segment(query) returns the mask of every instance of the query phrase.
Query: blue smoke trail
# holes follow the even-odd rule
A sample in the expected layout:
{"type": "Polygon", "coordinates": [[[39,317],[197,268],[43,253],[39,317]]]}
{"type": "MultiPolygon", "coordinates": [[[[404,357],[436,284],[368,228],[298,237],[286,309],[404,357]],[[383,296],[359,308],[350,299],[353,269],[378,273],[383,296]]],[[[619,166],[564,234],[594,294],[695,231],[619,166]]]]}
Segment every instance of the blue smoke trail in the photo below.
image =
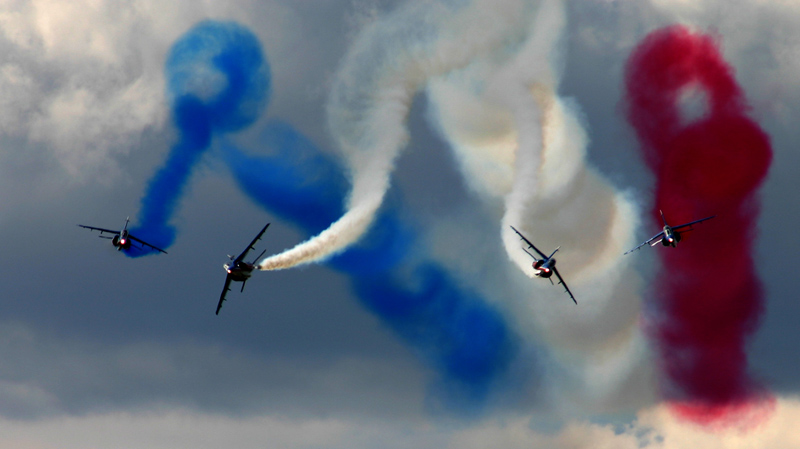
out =
{"type": "MultiPolygon", "coordinates": [[[[162,248],[168,248],[174,241],[177,231],[169,222],[194,168],[205,151],[211,146],[214,136],[240,130],[250,125],[259,117],[267,103],[270,90],[269,66],[263,55],[260,44],[254,34],[241,25],[231,22],[204,21],[192,28],[173,45],[166,62],[167,94],[171,102],[173,122],[178,134],[178,141],[171,149],[166,161],[149,182],[146,194],[141,201],[140,224],[131,231],[140,238],[162,248]]],[[[133,246],[126,254],[135,257],[154,253],[150,249],[133,246]]]]}
{"type": "MultiPolygon", "coordinates": [[[[506,373],[517,351],[517,338],[500,313],[479,296],[463,289],[442,267],[426,258],[409,217],[400,210],[397,196],[385,203],[377,220],[359,244],[327,260],[326,264],[350,276],[353,288],[366,308],[377,315],[389,328],[441,374],[445,385],[456,384],[460,387],[443,392],[448,403],[462,402],[446,396],[454,394],[476,405],[486,399],[491,387],[506,373]]],[[[349,185],[338,162],[321,152],[307,139],[285,123],[273,121],[266,124],[261,143],[266,149],[266,155],[250,156],[230,144],[223,144],[224,157],[241,189],[255,202],[279,217],[294,223],[309,235],[314,235],[340,216],[349,185]]]]}
{"type": "MultiPolygon", "coordinates": [[[[441,374],[443,385],[458,385],[457,395],[478,404],[486,398],[491,388],[507,371],[517,352],[517,338],[500,313],[482,298],[462,288],[442,267],[426,258],[411,220],[400,208],[400,198],[389,196],[371,229],[358,244],[327,260],[328,265],[350,276],[353,287],[363,305],[382,319],[387,326],[441,374]]],[[[173,118],[179,137],[164,165],[152,178],[142,202],[141,227],[132,230],[138,237],[166,249],[175,239],[175,229],[168,223],[194,167],[216,138],[248,126],[259,116],[267,102],[270,88],[268,64],[255,37],[238,24],[206,21],[193,28],[174,45],[167,61],[168,92],[173,106],[173,118]]],[[[241,189],[256,203],[275,214],[294,223],[309,235],[315,235],[341,216],[349,186],[343,167],[290,126],[278,121],[270,121],[261,135],[267,155],[249,156],[223,139],[219,139],[222,154],[241,189]]],[[[140,250],[129,252],[133,257],[150,253],[140,250]]]]}

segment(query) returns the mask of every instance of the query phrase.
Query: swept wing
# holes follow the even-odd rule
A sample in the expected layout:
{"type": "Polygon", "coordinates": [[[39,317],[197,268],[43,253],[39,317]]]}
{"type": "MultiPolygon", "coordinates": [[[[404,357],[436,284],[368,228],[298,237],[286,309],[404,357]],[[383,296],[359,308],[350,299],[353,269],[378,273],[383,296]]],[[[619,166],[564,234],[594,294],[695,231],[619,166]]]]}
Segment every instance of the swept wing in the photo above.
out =
{"type": "Polygon", "coordinates": [[[717,215],[713,215],[702,219],[697,220],[677,226],[672,227],[673,230],[678,231],[682,229],[687,227],[691,227],[694,224],[696,224],[713,218],[717,215]]]}
{"type": "MultiPolygon", "coordinates": [[[[528,244],[530,249],[532,249],[542,257],[542,259],[548,259],[548,256],[543,253],[537,248],[525,237],[515,228],[512,225],[511,228],[516,232],[518,236],[528,244]]],[[[535,255],[534,258],[535,260],[535,255]]]]}
{"type": "Polygon", "coordinates": [[[226,277],[225,283],[216,309],[216,315],[218,315],[223,303],[226,299],[226,295],[229,290],[230,292],[229,284],[230,286],[231,280],[231,276],[229,273],[226,277]]]}
{"type": "Polygon", "coordinates": [[[258,234],[250,243],[246,249],[233,261],[234,265],[237,263],[242,262],[243,260],[251,249],[254,250],[254,245],[261,237],[268,227],[269,227],[270,223],[267,223],[258,234]]]}
{"type": "Polygon", "coordinates": [[[565,282],[561,276],[557,268],[553,267],[554,274],[558,277],[559,281],[559,284],[563,285],[565,288],[565,290],[576,305],[577,305],[577,302],[575,298],[565,282]]]}
{"type": "Polygon", "coordinates": [[[167,254],[167,252],[162,249],[157,247],[142,240],[136,237],[129,233],[128,237],[138,242],[143,245],[147,246],[161,252],[165,254],[167,254]]]}
{"type": "Polygon", "coordinates": [[[639,249],[644,246],[650,244],[652,245],[653,242],[662,239],[664,236],[664,231],[660,232],[636,247],[624,253],[624,255],[628,255],[627,254],[639,249]]]}
{"type": "Polygon", "coordinates": [[[78,224],[78,226],[84,228],[92,230],[100,231],[101,235],[104,233],[120,234],[120,230],[112,230],[101,228],[83,225],[78,224]]]}

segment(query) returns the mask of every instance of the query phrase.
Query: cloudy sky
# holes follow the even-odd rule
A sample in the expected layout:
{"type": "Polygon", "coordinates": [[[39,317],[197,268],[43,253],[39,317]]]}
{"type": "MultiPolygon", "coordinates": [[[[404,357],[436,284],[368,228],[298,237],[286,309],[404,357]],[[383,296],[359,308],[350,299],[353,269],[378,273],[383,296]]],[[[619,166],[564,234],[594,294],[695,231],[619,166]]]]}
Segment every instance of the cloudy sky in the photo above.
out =
{"type": "MultiPolygon", "coordinates": [[[[0,344],[0,448],[165,447],[397,448],[800,447],[792,426],[800,413],[795,292],[800,286],[791,258],[800,248],[793,232],[800,220],[800,204],[796,201],[800,107],[800,4],[789,0],[660,0],[488,1],[290,0],[205,2],[0,0],[0,219],[3,298],[0,344]],[[659,230],[652,216],[655,178],[642,155],[637,135],[625,116],[625,63],[647,33],[675,23],[714,37],[749,105],[748,114],[772,140],[772,165],[756,197],[761,204],[752,254],[764,301],[742,343],[748,375],[773,398],[754,405],[735,425],[689,422],[668,405],[659,347],[645,328],[658,306],[657,279],[671,272],[658,256],[716,236],[702,227],[678,249],[648,248],[623,258],[621,254],[659,230]],[[169,205],[165,224],[175,230],[166,255],[127,257],[77,224],[117,229],[129,215],[133,226],[160,239],[159,227],[142,224],[151,201],[169,205]],[[297,267],[255,272],[242,294],[236,283],[218,317],[213,312],[223,286],[226,254],[238,254],[266,222],[272,223],[252,258],[266,248],[265,268],[297,267]],[[559,287],[530,277],[529,261],[507,224],[516,225],[548,253],[561,244],[559,266],[580,304],[575,306],[559,287]],[[209,60],[228,51],[244,93],[233,107],[225,101],[227,76],[209,60]],[[208,133],[207,143],[193,146],[185,177],[164,170],[195,133],[208,133]],[[201,114],[183,116],[188,99],[199,99],[201,114]],[[172,191],[153,187],[161,175],[178,183],[172,191]],[[338,220],[339,225],[294,249],[338,220]]],[[[750,252],[745,229],[717,242],[750,252]]]]}

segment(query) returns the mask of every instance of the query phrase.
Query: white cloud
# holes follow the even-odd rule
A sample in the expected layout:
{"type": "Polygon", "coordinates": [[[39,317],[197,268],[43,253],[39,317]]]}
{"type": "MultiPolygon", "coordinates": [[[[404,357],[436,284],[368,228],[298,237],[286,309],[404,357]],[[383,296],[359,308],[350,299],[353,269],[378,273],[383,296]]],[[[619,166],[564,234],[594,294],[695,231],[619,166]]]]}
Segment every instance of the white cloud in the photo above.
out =
{"type": "Polygon", "coordinates": [[[538,431],[530,425],[535,418],[526,415],[480,422],[470,426],[438,425],[434,422],[399,420],[388,421],[341,418],[290,418],[273,415],[250,417],[235,417],[200,413],[179,409],[99,414],[32,421],[0,420],[0,447],[57,449],[108,447],[124,449],[143,448],[194,449],[228,447],[240,449],[269,447],[284,448],[337,448],[358,449],[365,448],[538,449],[674,449],[696,448],[713,449],[800,448],[800,433],[796,432],[796,423],[800,417],[800,401],[791,397],[778,400],[772,415],[756,427],[744,429],[734,427],[722,430],[711,430],[680,420],[664,405],[641,411],[631,423],[620,426],[574,421],[555,431],[538,431]]]}
{"type": "Polygon", "coordinates": [[[22,138],[48,148],[70,175],[83,177],[101,168],[113,175],[117,167],[116,158],[125,155],[134,147],[145,130],[160,129],[166,125],[169,113],[164,94],[163,63],[172,43],[194,23],[209,18],[240,21],[251,28],[274,52],[283,53],[280,48],[297,44],[296,19],[284,2],[274,1],[267,4],[245,0],[234,2],[163,2],[143,0],[122,3],[106,0],[82,0],[67,2],[52,0],[6,1],[0,7],[0,115],[0,137],[22,138]]]}

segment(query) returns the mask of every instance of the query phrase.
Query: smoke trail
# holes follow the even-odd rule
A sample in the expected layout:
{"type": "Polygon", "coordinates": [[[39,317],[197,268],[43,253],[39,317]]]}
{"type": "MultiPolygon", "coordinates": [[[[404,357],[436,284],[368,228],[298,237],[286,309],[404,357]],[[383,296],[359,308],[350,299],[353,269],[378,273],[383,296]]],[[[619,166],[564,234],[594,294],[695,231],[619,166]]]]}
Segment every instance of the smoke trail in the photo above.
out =
{"type": "MultiPolygon", "coordinates": [[[[460,287],[442,267],[429,259],[418,238],[410,217],[399,209],[399,202],[389,198],[376,219],[377,223],[358,244],[327,260],[327,265],[350,276],[354,290],[364,306],[375,314],[423,359],[435,367],[442,377],[440,397],[448,406],[473,407],[482,405],[491,390],[507,373],[517,351],[517,338],[500,313],[479,296],[460,287]]],[[[272,120],[266,124],[261,143],[266,149],[266,156],[249,156],[229,143],[224,145],[224,157],[241,189],[255,202],[271,212],[297,225],[307,233],[317,232],[327,226],[342,213],[347,185],[342,167],[287,124],[272,120]]]]}
{"type": "MultiPolygon", "coordinates": [[[[164,165],[155,175],[142,202],[142,226],[133,232],[156,245],[166,247],[174,240],[175,230],[168,222],[194,166],[217,137],[225,160],[240,187],[253,201],[277,215],[296,224],[308,234],[321,232],[342,214],[348,185],[343,167],[320,151],[307,139],[287,124],[274,120],[267,123],[261,135],[268,156],[249,156],[226,140],[222,134],[239,130],[251,124],[264,109],[269,91],[268,65],[254,36],[246,29],[234,23],[204,22],[190,31],[174,45],[167,63],[168,83],[179,140],[164,165]]],[[[326,260],[330,266],[349,275],[354,289],[363,303],[442,376],[442,400],[472,406],[481,404],[494,384],[505,375],[516,354],[516,337],[499,312],[482,298],[458,285],[445,270],[420,251],[411,251],[420,246],[416,232],[407,215],[399,211],[397,200],[391,196],[375,220],[377,224],[361,242],[326,260]]],[[[134,257],[148,253],[140,250],[131,253],[134,257]]]]}
{"type": "Polygon", "coordinates": [[[508,285],[513,295],[504,305],[510,309],[520,331],[532,341],[546,340],[550,369],[558,374],[547,379],[552,384],[555,407],[570,407],[574,398],[581,413],[591,410],[625,407],[652,399],[645,341],[638,328],[640,277],[621,254],[631,245],[638,220],[630,198],[617,190],[584,160],[589,139],[579,119],[580,111],[574,101],[557,96],[563,54],[562,39],[566,18],[562,1],[542,1],[535,20],[527,25],[525,37],[513,51],[487,57],[478,56],[468,67],[433,79],[427,90],[432,105],[429,118],[452,147],[469,186],[485,201],[504,211],[500,230],[506,253],[514,263],[504,277],[492,280],[496,291],[503,290],[496,285],[508,285]],[[507,225],[514,225],[547,252],[560,245],[559,269],[578,299],[579,307],[574,307],[560,288],[518,276],[519,269],[533,277],[530,257],[522,251],[519,239],[507,225]]]}
{"type": "Polygon", "coordinates": [[[334,81],[327,109],[330,128],[346,158],[352,177],[352,186],[345,214],[320,234],[288,251],[265,259],[258,267],[264,270],[281,269],[324,258],[343,249],[358,239],[366,231],[381,203],[389,185],[389,175],[395,159],[407,140],[405,121],[414,95],[429,78],[466,66],[475,57],[511,44],[523,36],[530,17],[537,10],[531,1],[502,0],[494,2],[467,2],[463,1],[411,3],[365,30],[349,51],[334,81]]]}
{"type": "Polygon", "coordinates": [[[750,409],[767,394],[747,372],[745,341],[755,330],[763,308],[763,297],[753,260],[759,204],[755,192],[765,178],[771,159],[770,139],[747,114],[748,106],[730,68],[723,59],[713,39],[680,26],[672,26],[649,34],[632,53],[626,68],[628,119],[636,130],[647,163],[656,175],[656,196],[651,215],[660,223],[659,208],[673,225],[712,214],[718,216],[694,236],[676,250],[659,251],[664,273],[658,280],[657,296],[660,315],[650,317],[653,335],[657,341],[667,382],[665,392],[679,414],[700,423],[720,423],[750,409]],[[704,113],[695,119],[698,100],[702,103],[704,113]]]}
{"type": "MultiPolygon", "coordinates": [[[[205,21],[192,28],[173,45],[166,62],[167,88],[172,107],[173,122],[178,134],[178,138],[164,164],[150,180],[146,193],[141,202],[140,224],[133,232],[139,237],[161,248],[168,248],[175,239],[175,228],[169,223],[194,167],[211,144],[214,136],[236,131],[249,126],[260,114],[267,101],[270,86],[269,69],[257,39],[249,30],[233,22],[205,21]]],[[[134,257],[153,253],[148,249],[133,248],[127,254],[134,257]]]]}
{"type": "MultiPolygon", "coordinates": [[[[525,329],[534,342],[544,336],[570,376],[558,376],[566,392],[575,392],[579,386],[587,389],[590,396],[614,403],[625,383],[647,384],[641,362],[645,347],[637,330],[639,277],[620,256],[631,243],[637,221],[631,202],[584,162],[586,137],[574,106],[556,97],[561,36],[565,21],[562,1],[473,1],[457,9],[435,3],[413,3],[362,33],[339,71],[329,99],[328,112],[331,129],[345,155],[353,185],[345,215],[314,239],[259,263],[261,269],[279,269],[322,258],[349,245],[365,231],[384,196],[391,166],[406,137],[404,123],[413,93],[424,84],[444,138],[451,143],[462,160],[469,158],[478,162],[464,168],[466,181],[477,185],[487,178],[509,189],[498,192],[500,197],[507,197],[504,221],[521,229],[549,250],[563,244],[560,270],[589,306],[567,311],[543,302],[546,297],[550,302],[561,292],[535,282],[523,284],[511,276],[484,280],[513,285],[514,296],[532,299],[521,303],[513,298],[509,304],[519,329],[525,329]],[[476,142],[464,142],[463,135],[477,135],[476,142]],[[466,109],[459,100],[473,101],[466,109]],[[616,375],[597,375],[602,370],[616,375]]],[[[530,275],[530,261],[507,226],[500,227],[509,257],[530,275]]],[[[493,295],[506,296],[488,286],[493,295]]]]}

